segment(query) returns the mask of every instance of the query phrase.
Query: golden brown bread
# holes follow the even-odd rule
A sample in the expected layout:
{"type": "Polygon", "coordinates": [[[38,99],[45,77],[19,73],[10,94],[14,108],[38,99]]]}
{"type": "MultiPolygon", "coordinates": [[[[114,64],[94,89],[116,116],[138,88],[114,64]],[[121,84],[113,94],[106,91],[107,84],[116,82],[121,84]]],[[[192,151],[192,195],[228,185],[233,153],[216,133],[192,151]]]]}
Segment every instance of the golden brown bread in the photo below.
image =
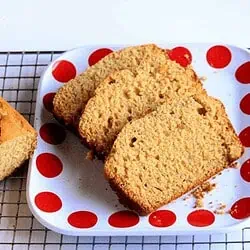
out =
{"type": "Polygon", "coordinates": [[[168,58],[166,51],[152,44],[136,46],[126,48],[109,54],[94,65],[90,67],[84,72],[61,87],[56,94],[53,103],[54,108],[53,112],[56,117],[61,120],[67,125],[73,125],[74,127],[78,128],[79,119],[82,111],[88,101],[93,95],[95,90],[99,83],[109,76],[112,72],[124,69],[130,69],[133,73],[138,66],[146,61],[150,64],[155,65],[163,65],[168,58]]]}
{"type": "Polygon", "coordinates": [[[205,92],[200,81],[197,78],[191,67],[184,68],[174,61],[167,60],[165,65],[155,67],[147,63],[142,64],[136,71],[127,70],[123,70],[113,73],[98,86],[93,97],[88,102],[80,119],[79,128],[79,134],[83,137],[85,142],[98,154],[102,154],[107,155],[111,148],[118,134],[125,125],[132,120],[140,118],[157,108],[157,106],[169,100],[180,97],[191,96],[197,93],[205,92]]]}
{"type": "Polygon", "coordinates": [[[26,160],[30,158],[34,151],[36,146],[37,140],[37,133],[32,127],[25,119],[25,118],[9,105],[4,99],[0,97],[0,180],[1,180],[8,176],[26,160]]]}
{"type": "Polygon", "coordinates": [[[147,214],[179,197],[193,188],[199,185],[228,166],[242,155],[243,148],[227,116],[224,108],[221,102],[213,98],[206,95],[198,95],[198,96],[176,99],[171,103],[165,103],[158,107],[157,110],[140,119],[128,123],[122,130],[115,142],[105,164],[105,174],[112,187],[117,193],[121,201],[131,208],[142,214],[147,214]]]}

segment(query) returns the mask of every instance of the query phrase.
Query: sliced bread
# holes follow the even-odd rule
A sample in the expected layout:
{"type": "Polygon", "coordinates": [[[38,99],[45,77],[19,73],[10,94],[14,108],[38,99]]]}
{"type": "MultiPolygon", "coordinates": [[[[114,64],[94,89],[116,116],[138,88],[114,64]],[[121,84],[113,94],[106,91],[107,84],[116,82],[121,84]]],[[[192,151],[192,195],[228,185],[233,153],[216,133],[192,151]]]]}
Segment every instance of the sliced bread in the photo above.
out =
{"type": "Polygon", "coordinates": [[[77,128],[81,113],[87,102],[93,95],[94,91],[101,81],[108,77],[112,72],[123,69],[129,69],[132,71],[136,70],[137,66],[146,61],[150,64],[157,65],[155,64],[163,65],[168,58],[166,51],[152,44],[130,47],[111,53],[98,62],[94,65],[90,67],[84,72],[61,87],[55,96],[53,103],[54,108],[53,113],[57,118],[62,120],[67,125],[72,125],[77,128]]]}
{"type": "Polygon", "coordinates": [[[25,119],[25,118],[9,105],[4,99],[0,97],[0,180],[1,180],[8,176],[26,160],[29,159],[35,149],[37,141],[37,133],[32,127],[25,119]]]}
{"type": "Polygon", "coordinates": [[[113,73],[98,86],[93,97],[89,100],[81,117],[79,125],[79,133],[90,148],[100,155],[107,155],[111,148],[118,134],[125,125],[133,119],[137,119],[156,109],[157,106],[169,100],[180,97],[191,96],[197,93],[205,92],[200,81],[197,78],[193,70],[189,67],[185,68],[173,61],[167,60],[164,66],[157,67],[153,67],[149,64],[145,63],[135,72],[128,70],[124,70],[113,73]]]}
{"type": "Polygon", "coordinates": [[[228,166],[242,155],[243,148],[227,116],[222,103],[214,98],[203,95],[192,97],[179,99],[175,99],[171,104],[165,103],[158,107],[156,111],[149,114],[142,118],[127,124],[118,136],[114,144],[105,164],[105,174],[112,187],[117,193],[122,203],[142,214],[147,214],[168,203],[179,197],[193,188],[199,185],[228,166]]]}

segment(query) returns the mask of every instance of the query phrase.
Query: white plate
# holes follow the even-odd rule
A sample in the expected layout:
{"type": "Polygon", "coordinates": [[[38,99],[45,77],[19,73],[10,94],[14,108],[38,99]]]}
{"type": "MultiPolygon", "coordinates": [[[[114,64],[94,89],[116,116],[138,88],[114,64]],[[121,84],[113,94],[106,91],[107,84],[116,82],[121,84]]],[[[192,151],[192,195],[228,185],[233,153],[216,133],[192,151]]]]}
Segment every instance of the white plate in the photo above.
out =
{"type": "MultiPolygon", "coordinates": [[[[202,223],[198,226],[190,225],[187,218],[190,213],[198,210],[193,208],[195,201],[191,198],[184,201],[183,197],[160,209],[171,210],[173,213],[160,213],[144,217],[139,217],[135,214],[123,213],[110,217],[115,212],[126,210],[118,201],[116,196],[112,191],[103,176],[103,164],[98,161],[90,161],[85,159],[87,150],[80,142],[77,137],[57,123],[50,112],[45,108],[43,101],[46,94],[55,92],[63,83],[56,80],[54,75],[62,82],[85,70],[90,62],[97,60],[99,56],[105,54],[108,50],[99,50],[93,54],[97,47],[83,47],[64,53],[49,66],[40,80],[35,115],[35,127],[40,133],[38,140],[38,146],[30,163],[27,186],[27,197],[30,208],[36,218],[48,228],[63,234],[74,235],[147,235],[190,234],[202,232],[230,231],[247,224],[248,219],[235,219],[228,213],[221,215],[212,213],[221,201],[225,204],[228,211],[236,201],[250,196],[250,183],[242,178],[240,169],[228,168],[211,181],[217,184],[216,189],[206,196],[204,200],[205,206],[205,212],[197,212],[191,223],[202,223]],[[48,135],[47,128],[51,129],[50,125],[46,127],[48,123],[56,124],[52,134],[54,142],[63,141],[56,145],[51,144],[42,139],[48,135]],[[149,217],[156,225],[160,223],[164,227],[158,227],[150,224],[149,217]],[[208,207],[211,201],[215,204],[213,208],[208,207]],[[62,59],[74,64],[61,63],[62,59]],[[67,137],[63,140],[63,133],[58,133],[62,130],[67,137]],[[176,216],[176,222],[174,219],[173,212],[176,216]],[[171,216],[164,219],[164,215],[171,216]]],[[[205,76],[204,85],[210,95],[217,97],[223,102],[233,125],[239,135],[250,123],[249,109],[250,103],[249,97],[250,89],[249,71],[250,55],[246,50],[231,46],[218,47],[214,44],[165,44],[159,46],[171,49],[180,46],[187,48],[191,53],[193,66],[199,76],[205,76]],[[240,102],[244,109],[240,108],[240,102]]],[[[249,145],[247,145],[244,155],[239,161],[240,166],[250,158],[249,145]]],[[[245,164],[243,171],[248,175],[250,171],[250,164],[245,164]]],[[[174,49],[172,54],[176,59],[182,50],[174,49]]],[[[104,48],[115,50],[125,46],[105,46],[104,48]]],[[[243,212],[245,217],[250,215],[249,205],[243,212]]],[[[185,64],[186,57],[179,57],[185,64]]],[[[244,201],[249,202],[249,198],[244,201]]],[[[240,207],[242,212],[242,203],[240,207]]]]}

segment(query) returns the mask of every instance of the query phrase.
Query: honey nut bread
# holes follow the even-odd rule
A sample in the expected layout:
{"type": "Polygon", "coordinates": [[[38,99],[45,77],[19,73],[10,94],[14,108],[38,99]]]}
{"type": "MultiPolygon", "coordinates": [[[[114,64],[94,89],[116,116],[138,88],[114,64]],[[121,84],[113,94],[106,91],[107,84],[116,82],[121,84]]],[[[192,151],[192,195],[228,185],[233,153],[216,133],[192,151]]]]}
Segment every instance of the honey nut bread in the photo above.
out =
{"type": "Polygon", "coordinates": [[[52,104],[54,108],[53,112],[56,118],[63,121],[66,125],[70,125],[77,128],[81,113],[89,99],[94,95],[94,91],[101,81],[102,81],[113,72],[123,69],[129,69],[133,71],[143,62],[147,61],[150,64],[157,65],[164,65],[168,57],[166,51],[152,44],[136,46],[126,48],[109,54],[94,65],[90,67],[84,72],[61,87],[56,94],[52,104]]]}
{"type": "Polygon", "coordinates": [[[176,98],[171,104],[165,103],[158,107],[157,110],[140,119],[133,121],[125,126],[117,138],[114,144],[105,164],[105,175],[111,186],[117,193],[122,203],[135,210],[141,215],[145,215],[170,202],[202,183],[228,166],[242,155],[243,148],[228,118],[222,103],[215,99],[206,95],[201,95],[193,97],[184,98],[177,100],[176,98]]]}
{"type": "Polygon", "coordinates": [[[79,133],[89,147],[95,151],[98,155],[107,155],[111,148],[118,134],[125,125],[133,119],[137,119],[156,109],[157,106],[169,100],[180,97],[191,96],[198,93],[205,92],[200,81],[197,78],[191,67],[184,68],[174,61],[167,60],[164,66],[156,67],[152,67],[151,64],[145,63],[138,68],[137,73],[130,70],[123,70],[113,73],[98,86],[93,97],[88,102],[80,119],[79,126],[79,133]]]}
{"type": "Polygon", "coordinates": [[[0,180],[2,180],[8,176],[26,160],[30,158],[34,151],[36,147],[37,139],[37,133],[21,114],[20,114],[13,108],[2,98],[0,96],[0,180]]]}

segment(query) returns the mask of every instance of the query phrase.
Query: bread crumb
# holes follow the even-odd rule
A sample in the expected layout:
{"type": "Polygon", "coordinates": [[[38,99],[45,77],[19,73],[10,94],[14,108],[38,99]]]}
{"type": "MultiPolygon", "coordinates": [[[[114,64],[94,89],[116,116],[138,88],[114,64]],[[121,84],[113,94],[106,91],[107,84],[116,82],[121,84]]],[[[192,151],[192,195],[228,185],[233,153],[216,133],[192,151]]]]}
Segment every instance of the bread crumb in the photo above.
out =
{"type": "Polygon", "coordinates": [[[213,211],[215,214],[222,215],[226,213],[224,210],[221,210],[217,209],[213,211]]]}
{"type": "Polygon", "coordinates": [[[88,153],[87,151],[86,159],[92,161],[94,160],[94,153],[91,149],[88,153]]]}
{"type": "Polygon", "coordinates": [[[201,187],[201,186],[197,188],[192,192],[193,197],[196,199],[200,199],[204,198],[204,193],[201,187]]]}
{"type": "Polygon", "coordinates": [[[225,209],[226,207],[226,205],[224,204],[219,207],[221,209],[225,209]]]}
{"type": "Polygon", "coordinates": [[[216,184],[214,183],[206,182],[201,185],[203,192],[206,192],[207,193],[213,190],[214,188],[215,190],[216,184]]]}
{"type": "Polygon", "coordinates": [[[233,162],[230,166],[229,164],[229,168],[231,168],[238,169],[240,166],[241,165],[237,162],[233,162]]]}
{"type": "Polygon", "coordinates": [[[203,76],[199,77],[199,80],[202,81],[206,81],[207,79],[207,77],[206,76],[203,76]]]}
{"type": "Polygon", "coordinates": [[[184,54],[184,58],[185,58],[189,60],[190,58],[191,57],[187,54],[184,54]]]}
{"type": "Polygon", "coordinates": [[[201,198],[197,198],[199,199],[196,199],[194,208],[199,208],[204,207],[204,204],[202,199],[201,198]]]}
{"type": "Polygon", "coordinates": [[[184,197],[183,198],[184,202],[185,201],[189,199],[190,197],[191,196],[186,196],[184,197]]]}
{"type": "Polygon", "coordinates": [[[229,212],[225,210],[226,206],[226,205],[221,202],[218,204],[218,206],[214,211],[215,214],[222,215],[227,213],[229,212]]]}
{"type": "Polygon", "coordinates": [[[206,182],[204,183],[200,186],[198,187],[191,193],[196,200],[195,202],[195,206],[193,207],[198,208],[205,206],[204,205],[203,199],[205,196],[205,194],[211,192],[216,186],[216,184],[214,183],[206,182]]]}

